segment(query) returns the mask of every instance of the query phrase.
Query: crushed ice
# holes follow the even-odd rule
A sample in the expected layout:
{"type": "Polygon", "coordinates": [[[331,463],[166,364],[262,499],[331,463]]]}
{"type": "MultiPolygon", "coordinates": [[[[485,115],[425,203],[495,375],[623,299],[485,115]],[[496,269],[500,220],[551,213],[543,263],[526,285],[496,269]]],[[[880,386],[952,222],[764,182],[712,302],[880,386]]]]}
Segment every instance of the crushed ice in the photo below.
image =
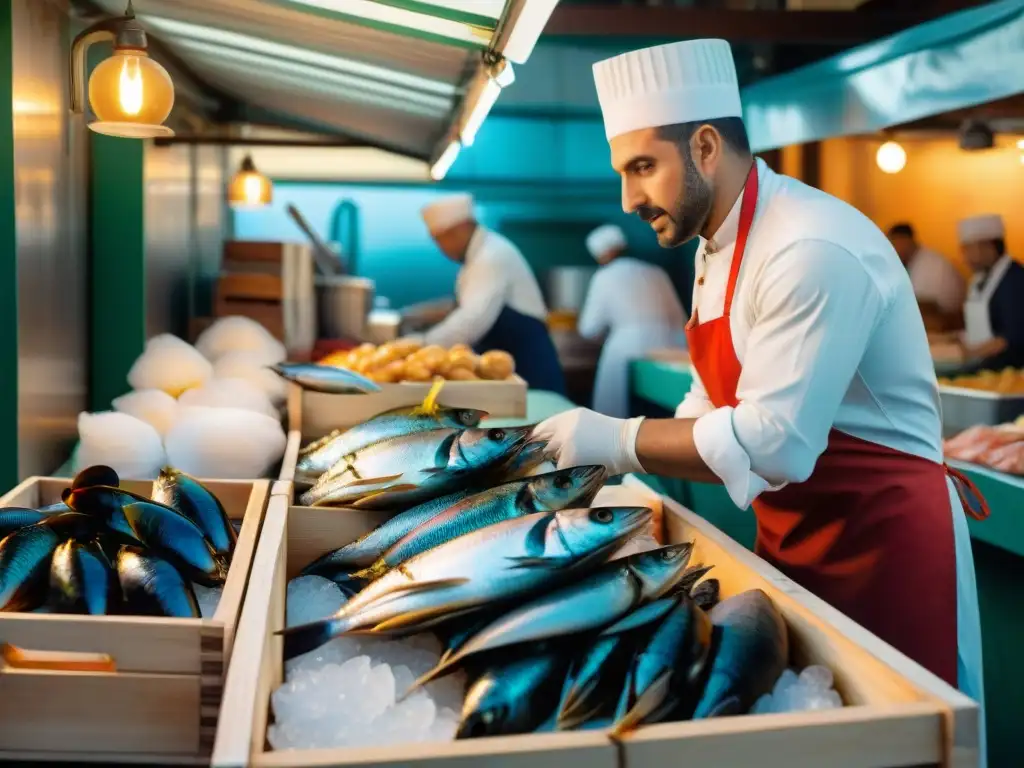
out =
{"type": "Polygon", "coordinates": [[[792,669],[785,670],[777,681],[771,693],[762,695],[751,709],[750,714],[766,714],[829,709],[843,707],[843,702],[839,695],[833,688],[833,674],[826,666],[812,665],[805,668],[798,674],[792,669]]]}
{"type": "Polygon", "coordinates": [[[206,619],[212,619],[217,609],[222,595],[223,587],[207,587],[193,583],[192,585],[194,593],[199,605],[201,618],[206,619]]]}
{"type": "MultiPolygon", "coordinates": [[[[268,739],[275,750],[383,746],[402,743],[454,740],[463,699],[465,680],[461,673],[443,678],[425,687],[400,703],[395,703],[415,679],[435,666],[443,650],[434,635],[426,633],[395,641],[361,637],[340,637],[309,653],[286,662],[284,683],[271,695],[275,722],[268,728],[268,739]]],[[[317,576],[302,576],[289,582],[286,605],[286,625],[293,626],[321,619],[338,611],[346,600],[335,583],[317,576]]]]}

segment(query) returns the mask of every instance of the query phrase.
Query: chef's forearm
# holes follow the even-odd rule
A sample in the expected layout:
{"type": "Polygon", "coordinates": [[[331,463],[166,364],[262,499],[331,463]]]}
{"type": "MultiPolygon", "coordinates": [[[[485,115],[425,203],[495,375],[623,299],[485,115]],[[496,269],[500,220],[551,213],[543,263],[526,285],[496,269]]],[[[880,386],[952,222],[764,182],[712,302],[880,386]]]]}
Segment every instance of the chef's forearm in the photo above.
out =
{"type": "Polygon", "coordinates": [[[639,428],[635,446],[637,458],[647,473],[692,481],[721,484],[722,480],[706,465],[696,448],[693,435],[694,419],[645,419],[639,428]]]}

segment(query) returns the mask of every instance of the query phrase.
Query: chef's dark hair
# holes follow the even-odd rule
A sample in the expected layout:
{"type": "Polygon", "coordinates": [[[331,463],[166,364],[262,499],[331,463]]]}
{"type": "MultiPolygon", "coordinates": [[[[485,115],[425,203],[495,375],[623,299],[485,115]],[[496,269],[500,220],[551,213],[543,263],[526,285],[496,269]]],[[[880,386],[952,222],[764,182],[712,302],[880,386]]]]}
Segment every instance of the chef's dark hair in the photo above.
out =
{"type": "Polygon", "coordinates": [[[997,238],[992,240],[992,243],[996,251],[998,256],[1001,257],[1006,254],[1006,249],[1005,240],[1002,238],[997,238]]]}
{"type": "Polygon", "coordinates": [[[914,237],[914,231],[912,226],[908,223],[901,223],[903,222],[892,225],[888,232],[889,237],[898,236],[904,236],[913,239],[914,237]]]}
{"type": "Polygon", "coordinates": [[[747,155],[751,153],[749,139],[742,118],[738,117],[730,117],[709,120],[688,122],[659,127],[658,134],[662,140],[674,142],[681,147],[687,143],[693,135],[701,126],[708,125],[714,128],[722,137],[728,147],[739,154],[747,155]]]}

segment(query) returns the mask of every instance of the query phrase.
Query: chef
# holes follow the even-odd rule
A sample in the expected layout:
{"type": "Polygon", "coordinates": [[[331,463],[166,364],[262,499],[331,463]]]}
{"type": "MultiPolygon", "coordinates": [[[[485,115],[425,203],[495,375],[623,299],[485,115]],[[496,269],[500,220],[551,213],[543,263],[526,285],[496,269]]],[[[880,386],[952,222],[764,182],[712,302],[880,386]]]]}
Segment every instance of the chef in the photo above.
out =
{"type": "Polygon", "coordinates": [[[965,281],[957,268],[951,261],[935,251],[920,244],[911,225],[907,223],[898,223],[889,228],[888,237],[907,270],[928,330],[942,331],[961,327],[961,316],[966,289],[965,281]]]}
{"type": "Polygon", "coordinates": [[[458,194],[443,197],[425,206],[421,214],[433,239],[448,258],[460,264],[456,285],[457,307],[441,322],[423,334],[407,337],[423,344],[449,347],[457,343],[468,343],[480,352],[496,349],[508,351],[514,358],[517,372],[531,388],[565,393],[564,376],[546,324],[547,309],[533,272],[515,245],[499,234],[480,225],[475,218],[474,201],[469,194],[458,194]]]}
{"type": "Polygon", "coordinates": [[[608,416],[624,417],[629,414],[629,362],[652,349],[671,347],[684,348],[686,315],[667,273],[659,267],[628,256],[626,236],[618,226],[606,224],[592,231],[586,239],[587,249],[601,267],[590,282],[584,304],[577,323],[578,333],[585,338],[595,339],[607,333],[598,364],[593,397],[593,409],[608,416]]]}
{"type": "Polygon", "coordinates": [[[965,331],[960,340],[961,358],[976,362],[980,367],[997,370],[1010,366],[1024,367],[1024,267],[1006,254],[1004,221],[998,214],[988,214],[964,219],[958,223],[958,235],[964,260],[973,272],[964,306],[965,331]]]}
{"type": "Polygon", "coordinates": [[[650,473],[723,485],[740,510],[753,505],[758,527],[756,552],[792,579],[946,681],[982,701],[980,628],[970,539],[964,513],[968,499],[988,514],[974,488],[943,464],[938,392],[924,329],[908,275],[884,234],[856,209],[812,187],[774,172],[750,153],[730,46],[723,40],[691,40],[629,52],[593,65],[613,167],[621,177],[622,208],[648,221],[663,247],[676,247],[698,235],[693,311],[686,330],[695,378],[674,419],[615,419],[581,408],[552,417],[535,428],[561,465],[603,464],[613,474],[650,473]]]}

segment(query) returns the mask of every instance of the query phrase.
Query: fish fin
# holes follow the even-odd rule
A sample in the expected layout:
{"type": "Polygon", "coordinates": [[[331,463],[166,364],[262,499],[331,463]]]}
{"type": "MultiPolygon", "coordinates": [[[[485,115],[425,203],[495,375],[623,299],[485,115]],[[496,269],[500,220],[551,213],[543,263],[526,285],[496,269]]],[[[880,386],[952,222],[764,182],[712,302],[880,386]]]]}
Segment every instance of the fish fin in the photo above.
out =
{"type": "Polygon", "coordinates": [[[679,603],[675,598],[661,598],[632,611],[613,624],[602,630],[598,637],[605,637],[618,634],[640,628],[661,619],[679,603]]]}
{"type": "Polygon", "coordinates": [[[420,582],[413,582],[406,584],[398,584],[380,593],[374,598],[374,602],[384,597],[390,598],[402,594],[423,592],[459,586],[466,583],[470,580],[466,578],[454,578],[448,579],[420,582]]]}
{"type": "Polygon", "coordinates": [[[345,484],[344,488],[350,488],[363,485],[374,485],[393,482],[402,478],[404,474],[399,474],[397,475],[387,476],[372,478],[363,478],[357,479],[345,484]]]}
{"type": "Polygon", "coordinates": [[[109,486],[115,488],[119,487],[120,478],[114,469],[105,465],[93,465],[82,470],[77,474],[72,482],[71,489],[74,490],[100,485],[101,486],[109,486]]]}
{"type": "Polygon", "coordinates": [[[344,621],[333,616],[319,621],[280,630],[276,634],[284,636],[284,660],[288,660],[317,649],[339,635],[344,633],[344,621]]]}
{"type": "Polygon", "coordinates": [[[573,730],[593,719],[601,710],[601,703],[599,702],[585,711],[577,709],[563,717],[560,713],[555,723],[557,730],[573,730]]]}
{"type": "Polygon", "coordinates": [[[617,738],[643,724],[644,720],[661,707],[667,699],[672,673],[672,669],[667,669],[659,675],[637,699],[635,703],[624,716],[616,721],[611,730],[610,736],[617,738]]]}
{"type": "Polygon", "coordinates": [[[424,415],[435,417],[438,412],[440,407],[437,402],[438,397],[446,382],[444,378],[439,376],[435,376],[430,389],[421,404],[412,410],[411,415],[417,416],[424,415]]]}
{"type": "Polygon", "coordinates": [[[544,554],[548,528],[551,522],[555,519],[555,513],[550,513],[541,517],[531,528],[526,534],[524,545],[525,551],[531,555],[540,556],[544,554]]]}
{"type": "MultiPolygon", "coordinates": [[[[397,631],[415,628],[427,621],[443,616],[446,620],[475,610],[477,606],[473,605],[468,609],[457,610],[457,606],[448,605],[441,609],[424,609],[417,611],[411,611],[384,621],[372,627],[371,634],[390,634],[397,631]]],[[[445,658],[444,655],[439,662],[445,658]]]]}
{"type": "Polygon", "coordinates": [[[388,571],[388,567],[382,559],[379,559],[368,567],[354,572],[350,574],[350,578],[354,578],[366,582],[374,580],[378,578],[388,571]]]}
{"type": "Polygon", "coordinates": [[[372,501],[376,503],[383,499],[380,497],[385,497],[389,495],[418,489],[418,486],[411,484],[400,484],[391,487],[385,490],[381,490],[370,493],[351,503],[352,507],[358,509],[364,508],[372,501]]]}
{"type": "Polygon", "coordinates": [[[443,662],[439,662],[434,668],[430,670],[414,682],[410,686],[401,696],[396,698],[396,704],[401,703],[413,693],[431,682],[454,672],[457,664],[461,661],[462,656],[457,652],[450,656],[443,662]]]}
{"type": "Polygon", "coordinates": [[[574,563],[573,558],[565,556],[537,557],[524,556],[517,556],[504,558],[511,563],[513,568],[544,568],[554,570],[564,568],[574,563]]]}
{"type": "Polygon", "coordinates": [[[582,686],[577,686],[574,682],[566,693],[557,716],[560,728],[563,721],[573,721],[575,725],[565,726],[566,730],[580,723],[574,721],[574,715],[578,715],[584,703],[587,696],[593,691],[597,684],[596,679],[592,679],[585,682],[582,686]]]}
{"type": "Polygon", "coordinates": [[[683,591],[687,593],[695,586],[697,582],[711,570],[714,566],[712,565],[706,566],[700,564],[687,568],[683,573],[679,581],[671,592],[683,591]]]}

